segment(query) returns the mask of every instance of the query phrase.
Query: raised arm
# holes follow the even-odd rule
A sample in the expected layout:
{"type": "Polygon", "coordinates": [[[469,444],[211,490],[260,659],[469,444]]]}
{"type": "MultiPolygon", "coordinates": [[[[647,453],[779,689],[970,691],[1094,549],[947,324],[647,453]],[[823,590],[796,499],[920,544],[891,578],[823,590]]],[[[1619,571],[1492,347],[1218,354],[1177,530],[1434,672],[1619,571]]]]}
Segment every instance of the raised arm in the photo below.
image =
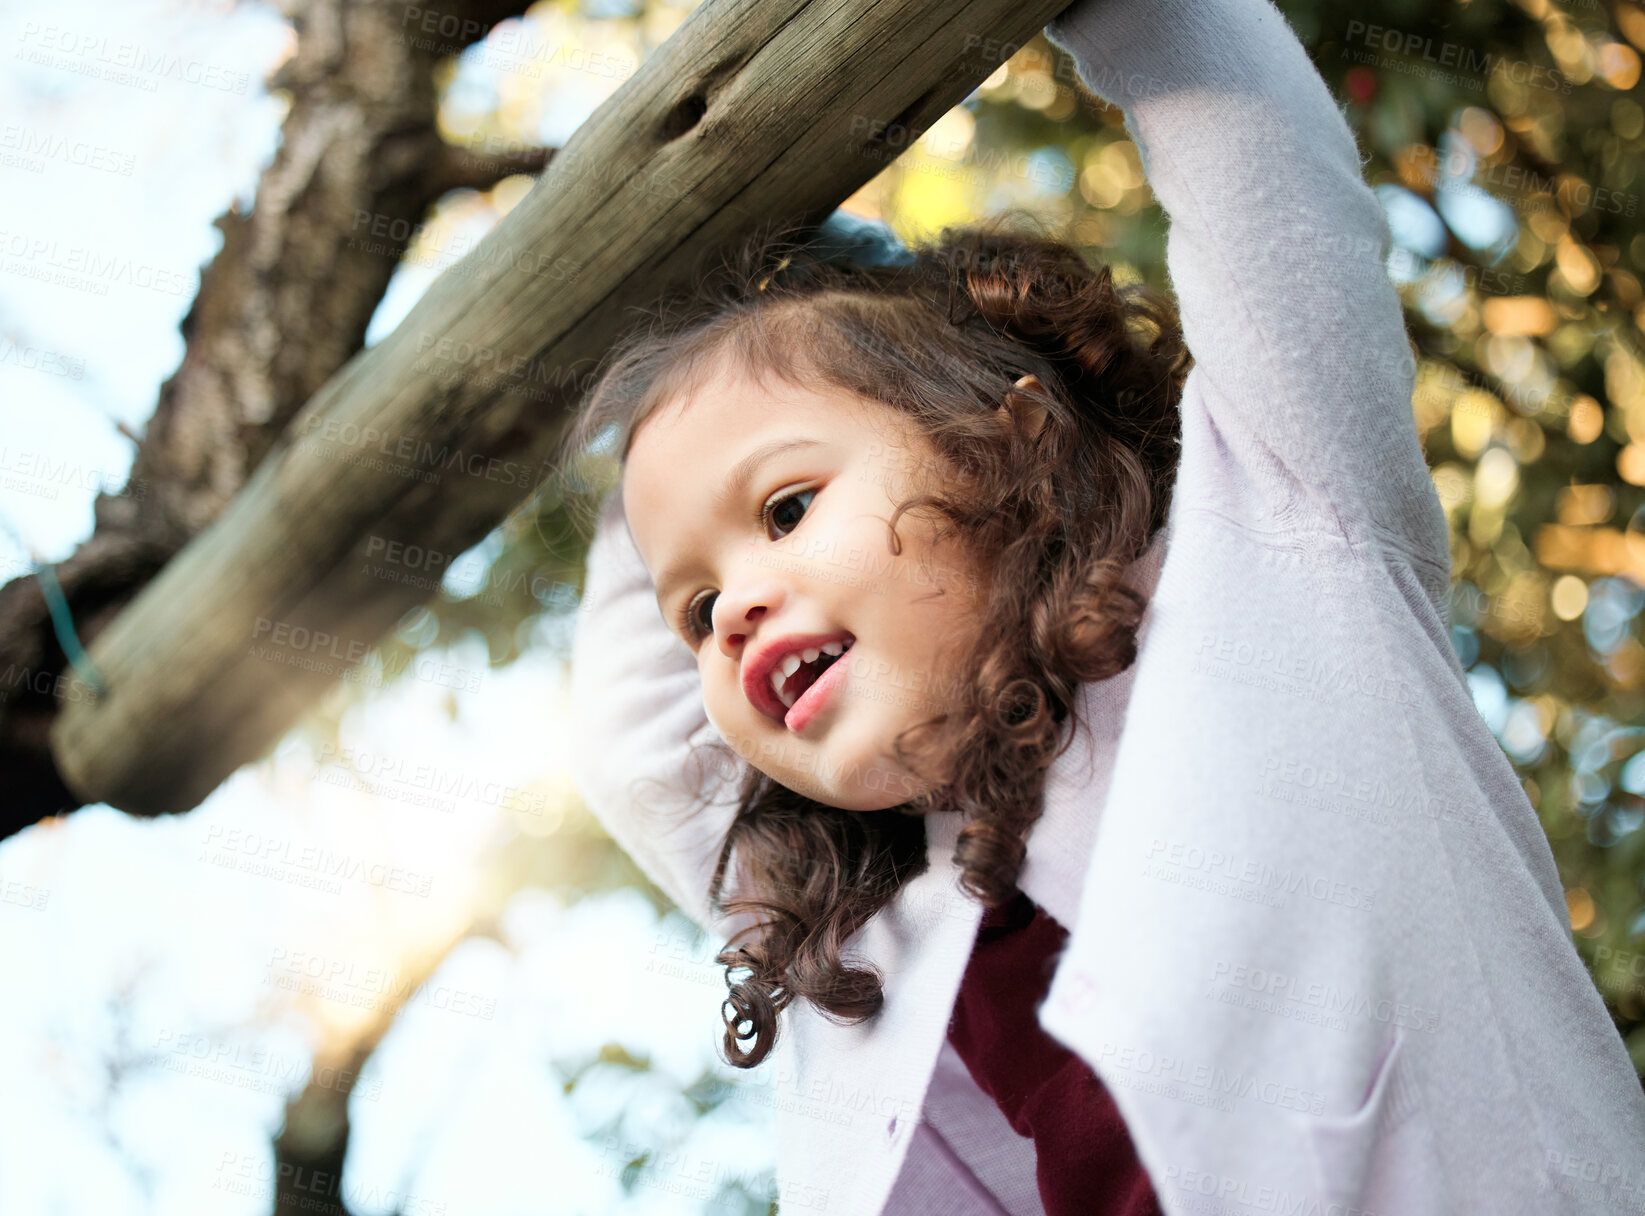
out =
{"type": "Polygon", "coordinates": [[[1122,109],[1150,185],[1169,219],[1166,264],[1217,439],[1260,487],[1273,518],[1266,526],[1321,526],[1356,540],[1383,540],[1449,574],[1446,526],[1416,435],[1411,408],[1414,368],[1398,298],[1385,270],[1390,237],[1380,203],[1363,178],[1356,144],[1334,99],[1284,18],[1268,0],[1079,0],[1044,29],[1049,40],[1069,52],[1089,89],[1122,109]]]}
{"type": "Polygon", "coordinates": [[[668,629],[656,602],[652,583],[628,532],[620,494],[613,491],[603,506],[588,556],[588,572],[573,644],[570,685],[571,777],[591,812],[648,877],[690,917],[709,932],[727,937],[746,920],[715,918],[708,909],[707,890],[723,839],[734,815],[736,789],[746,763],[722,750],[728,762],[723,769],[710,762],[714,752],[691,753],[694,745],[717,737],[704,712],[696,663],[687,646],[668,629]]]}

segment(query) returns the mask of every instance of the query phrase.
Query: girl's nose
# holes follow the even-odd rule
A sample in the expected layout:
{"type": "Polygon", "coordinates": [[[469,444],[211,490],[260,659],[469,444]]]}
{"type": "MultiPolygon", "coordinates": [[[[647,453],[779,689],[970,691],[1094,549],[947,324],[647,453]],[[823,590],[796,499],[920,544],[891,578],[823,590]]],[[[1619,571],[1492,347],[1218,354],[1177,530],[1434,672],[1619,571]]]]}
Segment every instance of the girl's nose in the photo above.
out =
{"type": "Polygon", "coordinates": [[[735,661],[740,660],[741,652],[756,623],[780,606],[783,592],[766,580],[761,580],[759,586],[749,585],[746,590],[728,590],[717,595],[712,611],[715,637],[722,653],[735,661]]]}
{"type": "Polygon", "coordinates": [[[716,633],[722,653],[734,660],[738,659],[747,639],[747,628],[765,612],[764,606],[756,606],[748,611],[740,629],[733,625],[725,632],[716,627],[716,633]]]}

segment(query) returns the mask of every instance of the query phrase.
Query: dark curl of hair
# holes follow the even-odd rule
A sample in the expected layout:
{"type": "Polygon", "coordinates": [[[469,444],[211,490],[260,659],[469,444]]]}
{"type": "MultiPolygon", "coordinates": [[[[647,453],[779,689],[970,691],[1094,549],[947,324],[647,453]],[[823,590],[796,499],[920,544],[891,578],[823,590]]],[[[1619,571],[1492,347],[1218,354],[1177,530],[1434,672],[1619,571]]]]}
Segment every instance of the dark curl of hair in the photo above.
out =
{"type": "Polygon", "coordinates": [[[778,1015],[799,995],[835,1023],[859,1022],[877,1014],[885,999],[878,972],[842,962],[841,949],[928,862],[923,814],[954,810],[965,816],[953,855],[967,893],[992,908],[1013,896],[1050,764],[1073,742],[1068,722],[1079,684],[1108,679],[1132,665],[1144,599],[1122,577],[1165,523],[1179,453],[1179,398],[1190,361],[1170,298],[1142,284],[1117,288],[1106,265],[1094,269],[1069,244],[1007,227],[1005,220],[945,229],[904,263],[860,268],[817,254],[801,228],[763,225],[684,291],[665,298],[608,356],[563,449],[575,453],[614,427],[623,461],[638,427],[663,403],[691,391],[721,355],[763,383],[768,374],[797,385],[830,385],[911,416],[942,459],[938,488],[901,502],[889,526],[909,510],[929,512],[961,538],[982,572],[983,627],[962,663],[964,706],[900,732],[893,751],[912,772],[949,775],[912,801],[873,814],[833,808],[796,793],[749,765],[708,894],[716,914],[756,913],[754,941],[742,930],[716,959],[727,967],[724,1048],[733,1066],[754,1067],[776,1041],[778,1015]],[[738,897],[722,902],[727,863],[738,857],[738,897]],[[1039,384],[1013,385],[1030,372],[1039,384]]]}

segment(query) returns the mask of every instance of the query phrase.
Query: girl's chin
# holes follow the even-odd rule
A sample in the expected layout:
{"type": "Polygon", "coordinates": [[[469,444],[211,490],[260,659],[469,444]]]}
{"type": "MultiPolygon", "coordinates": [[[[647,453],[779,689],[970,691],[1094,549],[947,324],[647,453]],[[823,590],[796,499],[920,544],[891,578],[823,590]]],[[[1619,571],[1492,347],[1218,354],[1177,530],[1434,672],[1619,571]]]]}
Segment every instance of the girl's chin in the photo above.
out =
{"type": "Polygon", "coordinates": [[[779,784],[813,801],[836,809],[854,812],[872,812],[891,808],[912,801],[922,789],[911,776],[870,768],[862,781],[842,787],[822,786],[807,778],[807,774],[760,769],[763,773],[779,784]]]}

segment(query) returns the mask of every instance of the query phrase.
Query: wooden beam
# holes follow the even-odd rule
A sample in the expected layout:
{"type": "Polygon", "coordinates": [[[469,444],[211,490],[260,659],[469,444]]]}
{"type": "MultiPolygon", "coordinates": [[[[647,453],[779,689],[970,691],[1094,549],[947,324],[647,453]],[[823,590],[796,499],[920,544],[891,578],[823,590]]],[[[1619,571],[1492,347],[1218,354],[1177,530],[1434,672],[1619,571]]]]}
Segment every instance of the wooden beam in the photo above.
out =
{"type": "MultiPolygon", "coordinates": [[[[429,590],[359,575],[387,537],[453,555],[477,543],[552,471],[545,464],[597,361],[631,320],[630,309],[685,281],[699,258],[768,216],[817,224],[1059,12],[1067,0],[707,0],[575,133],[523,201],[461,262],[444,273],[390,337],[351,360],[307,404],[240,493],[96,639],[89,650],[109,689],[104,696],[69,699],[52,732],[52,749],[64,779],[79,796],[144,815],[190,810],[239,765],[259,757],[429,590]]],[[[470,673],[431,673],[431,678],[466,681],[470,673]]]]}

